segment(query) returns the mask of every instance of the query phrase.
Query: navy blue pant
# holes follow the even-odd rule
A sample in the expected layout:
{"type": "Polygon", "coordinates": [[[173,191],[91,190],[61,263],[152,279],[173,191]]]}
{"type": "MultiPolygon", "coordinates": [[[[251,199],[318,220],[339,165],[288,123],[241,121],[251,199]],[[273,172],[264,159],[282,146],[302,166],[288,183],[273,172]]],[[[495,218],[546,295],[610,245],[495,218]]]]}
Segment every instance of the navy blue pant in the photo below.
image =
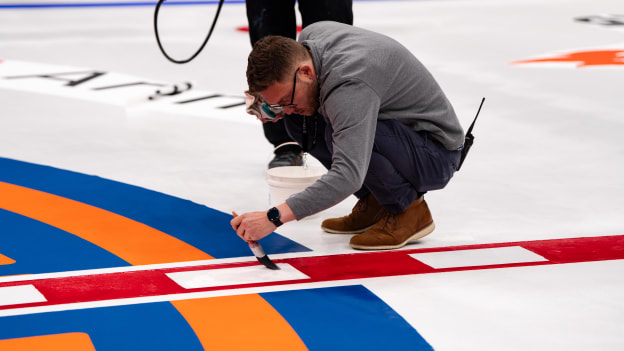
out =
{"type": "MultiPolygon", "coordinates": [[[[459,150],[449,151],[426,131],[417,132],[399,122],[391,120],[377,121],[374,144],[368,170],[362,188],[355,194],[359,199],[371,192],[382,206],[390,212],[396,214],[404,212],[411,203],[428,191],[444,188],[453,175],[458,165],[461,154],[459,150]]],[[[328,170],[331,166],[332,160],[332,128],[321,115],[314,117],[306,117],[308,136],[309,153],[319,160],[328,170]]],[[[291,115],[284,119],[287,132],[296,141],[302,145],[302,130],[303,116],[291,115]]]]}

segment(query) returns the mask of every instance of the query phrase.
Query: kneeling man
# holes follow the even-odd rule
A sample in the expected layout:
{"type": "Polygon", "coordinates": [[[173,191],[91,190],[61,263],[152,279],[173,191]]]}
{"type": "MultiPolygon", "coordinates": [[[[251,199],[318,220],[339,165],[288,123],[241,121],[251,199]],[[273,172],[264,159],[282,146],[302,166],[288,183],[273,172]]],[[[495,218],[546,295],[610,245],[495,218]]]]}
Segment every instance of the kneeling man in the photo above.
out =
{"type": "Polygon", "coordinates": [[[265,122],[283,118],[288,132],[294,139],[328,168],[329,172],[303,192],[293,195],[280,205],[267,211],[246,213],[233,219],[231,224],[241,238],[247,241],[258,240],[271,233],[282,223],[306,217],[333,206],[352,194],[359,198],[351,214],[341,218],[327,219],[322,224],[322,229],[331,233],[358,234],[351,238],[350,245],[357,249],[395,249],[434,231],[432,216],[422,196],[428,191],[444,188],[458,167],[465,135],[449,101],[429,71],[403,46],[389,37],[363,29],[333,22],[318,22],[305,28],[297,41],[279,36],[266,37],[256,43],[248,59],[247,75],[248,85],[248,110],[265,122]]]}

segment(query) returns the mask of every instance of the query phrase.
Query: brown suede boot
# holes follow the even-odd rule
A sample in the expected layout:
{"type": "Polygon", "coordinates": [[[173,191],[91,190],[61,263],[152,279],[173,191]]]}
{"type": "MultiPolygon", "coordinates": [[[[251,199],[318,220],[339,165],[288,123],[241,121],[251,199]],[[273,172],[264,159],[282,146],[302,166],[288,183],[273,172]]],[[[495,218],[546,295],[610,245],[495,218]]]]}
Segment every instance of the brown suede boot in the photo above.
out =
{"type": "Polygon", "coordinates": [[[419,239],[431,233],[435,228],[431,214],[427,205],[422,197],[413,202],[403,213],[397,215],[393,215],[389,213],[385,216],[370,229],[361,234],[355,236],[351,238],[350,243],[351,247],[357,249],[369,250],[386,249],[396,249],[402,247],[411,241],[419,239]]]}
{"type": "Polygon", "coordinates": [[[378,202],[372,194],[370,194],[358,200],[350,215],[338,218],[325,219],[322,223],[321,227],[325,232],[340,234],[356,234],[361,233],[369,229],[387,213],[387,212],[378,202]]]}

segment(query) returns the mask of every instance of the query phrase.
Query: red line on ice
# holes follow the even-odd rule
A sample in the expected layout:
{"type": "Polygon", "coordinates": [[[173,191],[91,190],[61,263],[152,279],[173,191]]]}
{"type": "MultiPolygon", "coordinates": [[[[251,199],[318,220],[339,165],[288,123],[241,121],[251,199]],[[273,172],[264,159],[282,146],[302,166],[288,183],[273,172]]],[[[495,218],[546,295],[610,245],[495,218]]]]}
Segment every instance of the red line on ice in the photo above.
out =
{"type": "Polygon", "coordinates": [[[274,260],[275,263],[287,263],[311,278],[307,279],[234,285],[192,289],[184,289],[166,276],[166,273],[241,267],[259,265],[255,262],[229,263],[198,266],[134,271],[30,280],[0,283],[0,287],[23,285],[32,285],[42,293],[48,301],[44,302],[16,305],[0,306],[0,310],[28,307],[58,305],[62,304],[187,293],[192,292],[220,290],[342,280],[443,272],[557,264],[624,259],[624,235],[501,243],[404,250],[368,252],[361,252],[349,254],[281,259],[274,260]],[[543,257],[548,261],[504,264],[484,266],[435,269],[409,256],[416,253],[439,252],[474,249],[509,247],[519,246],[543,257]]]}

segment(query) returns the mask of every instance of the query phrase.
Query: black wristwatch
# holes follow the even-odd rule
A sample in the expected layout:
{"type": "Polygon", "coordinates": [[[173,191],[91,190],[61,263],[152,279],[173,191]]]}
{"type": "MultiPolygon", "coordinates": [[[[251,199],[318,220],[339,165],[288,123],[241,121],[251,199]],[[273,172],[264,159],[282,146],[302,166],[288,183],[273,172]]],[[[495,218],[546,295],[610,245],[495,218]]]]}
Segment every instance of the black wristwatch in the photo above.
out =
{"type": "Polygon", "coordinates": [[[280,219],[281,217],[279,210],[275,207],[272,208],[267,211],[267,216],[269,220],[270,221],[277,227],[281,226],[283,224],[280,219]]]}

